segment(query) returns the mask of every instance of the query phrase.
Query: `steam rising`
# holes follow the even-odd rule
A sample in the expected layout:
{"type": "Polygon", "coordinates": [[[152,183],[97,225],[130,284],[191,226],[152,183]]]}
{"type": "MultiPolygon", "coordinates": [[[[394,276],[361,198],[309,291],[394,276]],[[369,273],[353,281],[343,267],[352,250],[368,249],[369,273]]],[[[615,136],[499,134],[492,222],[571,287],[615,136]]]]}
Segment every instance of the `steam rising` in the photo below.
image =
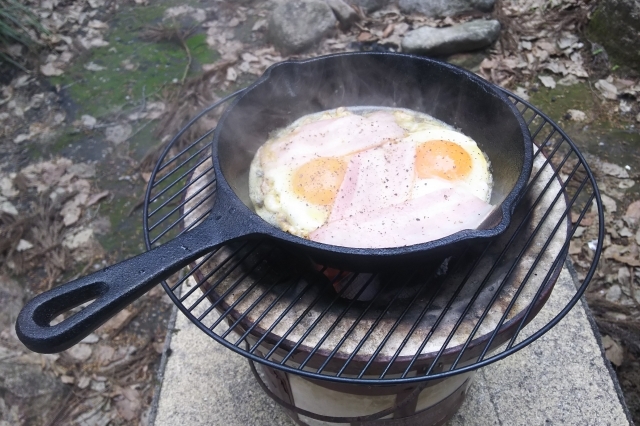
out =
{"type": "Polygon", "coordinates": [[[504,100],[478,82],[479,78],[473,77],[452,66],[421,58],[390,54],[357,53],[320,58],[299,62],[285,62],[274,66],[233,104],[220,121],[218,153],[224,176],[238,196],[247,206],[251,206],[248,192],[247,175],[252,158],[259,147],[266,142],[271,132],[287,126],[302,116],[343,106],[347,107],[366,106],[405,108],[428,114],[460,130],[477,142],[481,150],[487,154],[493,167],[494,187],[491,204],[499,205],[513,188],[522,170],[524,159],[523,137],[519,122],[504,100]]]}

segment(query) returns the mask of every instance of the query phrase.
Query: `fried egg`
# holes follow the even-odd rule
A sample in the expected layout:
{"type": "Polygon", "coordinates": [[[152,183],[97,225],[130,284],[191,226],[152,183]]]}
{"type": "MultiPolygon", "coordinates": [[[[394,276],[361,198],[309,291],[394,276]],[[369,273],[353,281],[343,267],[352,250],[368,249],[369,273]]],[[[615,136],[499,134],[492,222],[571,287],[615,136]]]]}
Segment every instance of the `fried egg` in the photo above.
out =
{"type": "Polygon", "coordinates": [[[287,232],[306,238],[308,234],[327,222],[335,198],[343,181],[350,158],[354,153],[367,150],[386,142],[397,140],[406,136],[406,132],[396,123],[393,115],[387,112],[375,113],[366,117],[352,113],[344,108],[303,117],[270,138],[257,152],[251,164],[249,179],[251,199],[258,214],[269,223],[287,232]]]}
{"type": "Polygon", "coordinates": [[[416,150],[415,165],[415,179],[412,196],[414,198],[444,186],[455,185],[468,191],[480,199],[488,202],[490,198],[492,185],[492,178],[486,158],[473,140],[459,132],[442,128],[419,131],[411,134],[405,141],[414,145],[416,150]]]}
{"type": "MultiPolygon", "coordinates": [[[[341,108],[303,117],[286,128],[275,133],[257,152],[252,162],[249,176],[250,196],[257,213],[269,223],[297,236],[331,244],[355,247],[383,247],[413,244],[440,237],[426,221],[416,228],[421,217],[433,221],[448,221],[454,225],[472,227],[481,223],[452,217],[448,212],[464,215],[465,206],[472,207],[482,218],[489,212],[492,180],[489,165],[484,155],[472,139],[428,115],[406,110],[385,108],[350,109],[341,108]],[[360,230],[371,235],[350,241],[349,229],[356,231],[360,230]],[[410,225],[411,229],[393,229],[394,216],[397,221],[410,225]],[[386,236],[397,231],[413,234],[409,237],[386,236]],[[446,207],[447,199],[452,199],[456,206],[446,207]],[[433,203],[439,204],[434,217],[433,203]]],[[[448,224],[436,227],[443,232],[457,232],[448,224]]]]}

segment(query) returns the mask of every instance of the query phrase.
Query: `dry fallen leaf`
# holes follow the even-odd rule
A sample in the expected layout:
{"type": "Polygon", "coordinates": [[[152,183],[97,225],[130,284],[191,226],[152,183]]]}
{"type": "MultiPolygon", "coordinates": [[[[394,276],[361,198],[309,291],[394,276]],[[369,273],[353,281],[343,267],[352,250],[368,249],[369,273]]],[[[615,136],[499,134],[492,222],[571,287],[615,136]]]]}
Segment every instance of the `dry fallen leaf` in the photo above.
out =
{"type": "Polygon", "coordinates": [[[16,208],[10,201],[2,199],[4,198],[0,196],[0,211],[9,214],[13,216],[17,216],[19,213],[16,208]]]}
{"type": "Polygon", "coordinates": [[[616,201],[612,198],[605,194],[601,194],[601,196],[602,202],[606,212],[611,213],[615,213],[617,210],[617,205],[616,201]]]}
{"type": "Polygon", "coordinates": [[[81,118],[82,125],[86,128],[91,129],[93,129],[97,123],[97,119],[95,117],[88,115],[82,115],[81,118]]]}
{"type": "Polygon", "coordinates": [[[119,329],[131,319],[133,312],[128,309],[124,309],[117,314],[100,327],[97,332],[98,334],[105,333],[110,333],[111,331],[119,329]]]}
{"type": "Polygon", "coordinates": [[[258,31],[263,28],[266,28],[268,24],[266,19],[258,19],[254,24],[252,28],[252,31],[258,31]]]}
{"type": "Polygon", "coordinates": [[[21,134],[17,136],[14,139],[14,143],[18,143],[17,144],[21,143],[30,139],[31,135],[29,134],[21,134]]]}
{"type": "Polygon", "coordinates": [[[71,376],[65,375],[64,375],[60,377],[62,383],[68,384],[72,384],[75,382],[75,378],[71,376]]]}
{"type": "Polygon", "coordinates": [[[88,360],[91,356],[92,350],[91,346],[83,343],[78,343],[70,348],[65,352],[69,355],[74,359],[78,361],[84,361],[88,360]]]}
{"type": "Polygon", "coordinates": [[[620,345],[616,342],[609,336],[605,335],[602,339],[602,343],[605,350],[605,354],[608,360],[617,367],[621,366],[624,360],[624,354],[623,350],[620,345]]]}
{"type": "Polygon", "coordinates": [[[77,383],[77,387],[81,389],[84,389],[88,387],[91,381],[91,380],[89,377],[85,376],[81,376],[77,383]]]}
{"type": "Polygon", "coordinates": [[[363,42],[372,41],[376,39],[376,37],[370,33],[368,32],[361,32],[357,38],[357,39],[359,42],[363,42]]]}
{"type": "Polygon", "coordinates": [[[89,207],[95,204],[106,197],[110,194],[110,191],[106,190],[96,194],[92,195],[86,202],[84,206],[89,207]]]}
{"type": "Polygon", "coordinates": [[[97,345],[93,352],[94,352],[94,357],[100,365],[106,365],[110,363],[114,357],[115,353],[115,349],[113,347],[105,345],[97,345]]]}
{"type": "Polygon", "coordinates": [[[92,240],[94,233],[92,229],[88,228],[80,228],[72,233],[65,235],[62,245],[66,247],[73,250],[81,247],[87,244],[92,240]]]}
{"type": "Polygon", "coordinates": [[[601,79],[595,83],[595,87],[602,93],[605,98],[613,100],[616,100],[618,91],[616,87],[612,84],[605,80],[601,79]]]}
{"type": "Polygon", "coordinates": [[[237,79],[237,73],[233,67],[228,67],[230,68],[227,68],[226,76],[226,80],[231,81],[236,81],[237,79]]]}
{"type": "Polygon", "coordinates": [[[14,186],[13,178],[14,180],[17,174],[13,173],[8,176],[4,176],[0,177],[0,194],[7,198],[11,198],[15,197],[19,195],[19,192],[14,186]]]}
{"type": "Polygon", "coordinates": [[[28,250],[32,248],[33,248],[33,244],[26,240],[22,239],[20,239],[18,244],[16,248],[17,251],[20,252],[28,250]]]}
{"type": "Polygon", "coordinates": [[[119,414],[127,421],[132,421],[138,417],[141,406],[140,396],[140,392],[130,387],[124,389],[121,397],[116,398],[115,404],[119,414]]]}
{"type": "Polygon", "coordinates": [[[61,210],[60,213],[63,217],[63,222],[66,227],[70,226],[76,223],[79,219],[82,211],[78,205],[74,203],[66,203],[61,210]]]}
{"type": "Polygon", "coordinates": [[[582,111],[573,109],[569,109],[567,112],[571,120],[581,122],[586,120],[587,118],[586,114],[582,111]]]}
{"type": "Polygon", "coordinates": [[[580,82],[576,76],[577,75],[570,74],[560,79],[557,83],[563,86],[571,86],[576,84],[580,82]]]}
{"type": "Polygon", "coordinates": [[[569,254],[572,255],[580,254],[582,250],[582,243],[578,241],[574,240],[570,240],[569,254]]]}
{"type": "Polygon", "coordinates": [[[629,285],[629,281],[631,277],[629,270],[630,269],[626,267],[622,267],[618,269],[617,277],[619,284],[625,286],[629,285]]]}
{"type": "Polygon", "coordinates": [[[147,104],[146,108],[147,114],[146,118],[150,120],[154,120],[159,118],[163,115],[166,108],[166,104],[160,101],[152,102],[147,104]]]}
{"type": "Polygon", "coordinates": [[[519,96],[524,100],[526,101],[529,100],[528,90],[523,87],[518,86],[516,89],[515,93],[519,96]]]}
{"type": "Polygon", "coordinates": [[[626,210],[625,217],[637,224],[640,220],[640,200],[631,203],[626,210]]]}
{"type": "Polygon", "coordinates": [[[629,266],[640,267],[640,260],[638,257],[631,254],[625,254],[627,255],[620,254],[615,250],[607,253],[608,247],[605,251],[605,258],[612,259],[618,262],[623,263],[629,266]]]}
{"type": "Polygon", "coordinates": [[[42,74],[48,77],[53,76],[59,76],[63,74],[63,72],[61,69],[57,68],[51,63],[47,63],[47,64],[40,66],[40,70],[42,74]]]}
{"type": "Polygon", "coordinates": [[[539,79],[545,87],[553,89],[556,87],[556,83],[552,76],[538,76],[539,79]]]}
{"type": "Polygon", "coordinates": [[[90,62],[86,64],[85,63],[84,67],[86,70],[93,71],[102,71],[106,69],[106,67],[104,67],[94,63],[95,62],[90,62]]]}

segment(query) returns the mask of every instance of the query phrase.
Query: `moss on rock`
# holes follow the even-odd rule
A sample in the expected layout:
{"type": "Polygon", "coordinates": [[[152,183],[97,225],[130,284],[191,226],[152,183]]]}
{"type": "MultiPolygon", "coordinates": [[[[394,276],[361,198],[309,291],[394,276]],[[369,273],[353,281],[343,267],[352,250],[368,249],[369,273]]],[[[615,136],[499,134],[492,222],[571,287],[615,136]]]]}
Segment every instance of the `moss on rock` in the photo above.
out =
{"type": "Polygon", "coordinates": [[[588,26],[588,37],[604,46],[608,54],[615,64],[626,66],[640,72],[640,0],[603,0],[595,11],[588,26]]]}

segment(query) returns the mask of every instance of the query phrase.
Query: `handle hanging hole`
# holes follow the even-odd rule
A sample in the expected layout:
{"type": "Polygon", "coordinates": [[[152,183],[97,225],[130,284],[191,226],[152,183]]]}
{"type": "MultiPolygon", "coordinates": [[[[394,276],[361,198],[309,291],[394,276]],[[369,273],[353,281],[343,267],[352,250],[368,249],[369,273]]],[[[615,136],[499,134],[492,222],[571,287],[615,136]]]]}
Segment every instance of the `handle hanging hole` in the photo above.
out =
{"type": "Polygon", "coordinates": [[[47,323],[48,326],[54,326],[60,323],[66,319],[82,311],[83,310],[97,299],[97,297],[92,297],[92,298],[72,308],[67,309],[59,313],[47,323]]]}

